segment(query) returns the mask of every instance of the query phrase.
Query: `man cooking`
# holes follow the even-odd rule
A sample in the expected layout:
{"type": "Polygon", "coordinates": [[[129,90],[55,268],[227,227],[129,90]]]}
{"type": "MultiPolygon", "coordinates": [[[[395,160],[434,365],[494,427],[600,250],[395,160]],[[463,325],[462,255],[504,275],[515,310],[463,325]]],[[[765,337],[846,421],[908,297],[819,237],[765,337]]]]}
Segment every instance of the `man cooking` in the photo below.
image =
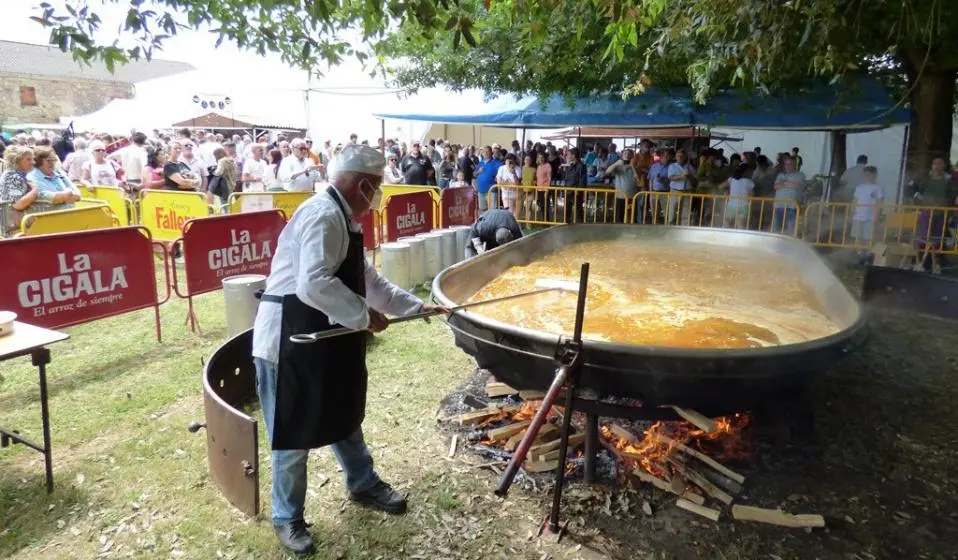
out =
{"type": "Polygon", "coordinates": [[[365,259],[362,233],[356,221],[380,203],[384,158],[377,150],[352,143],[344,148],[330,172],[332,185],[300,205],[281,234],[254,326],[253,347],[258,393],[272,445],[272,521],[281,545],[298,554],[310,553],[315,547],[303,517],[307,486],[307,459],[309,450],[329,445],[344,471],[346,486],[353,501],[394,514],[406,512],[406,498],[377,476],[361,427],[365,411],[367,380],[365,361],[367,333],[361,331],[308,344],[290,343],[290,335],[331,329],[339,325],[362,331],[380,332],[390,324],[384,313],[404,315],[436,309],[381,277],[365,259]]]}
{"type": "Polygon", "coordinates": [[[483,213],[472,226],[469,239],[465,248],[465,255],[467,259],[510,242],[523,236],[521,229],[512,212],[506,209],[492,209],[483,213]]]}

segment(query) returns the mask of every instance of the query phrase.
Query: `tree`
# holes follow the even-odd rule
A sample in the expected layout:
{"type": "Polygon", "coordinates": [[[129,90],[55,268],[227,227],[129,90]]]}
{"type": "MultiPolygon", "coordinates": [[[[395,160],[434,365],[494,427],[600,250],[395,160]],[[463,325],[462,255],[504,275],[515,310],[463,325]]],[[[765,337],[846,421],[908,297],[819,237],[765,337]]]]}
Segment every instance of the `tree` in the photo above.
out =
{"type": "Polygon", "coordinates": [[[872,72],[898,84],[901,102],[910,101],[914,116],[908,155],[914,168],[927,169],[930,158],[949,154],[958,65],[958,42],[950,40],[958,28],[958,3],[951,0],[311,0],[154,0],[155,9],[143,9],[142,0],[100,0],[107,4],[130,3],[123,31],[132,42],[122,48],[120,43],[100,44],[93,38],[101,21],[85,6],[60,13],[46,5],[36,19],[51,29],[51,43],[73,53],[78,60],[101,58],[109,65],[152,54],[168,36],[185,27],[211,25],[218,38],[261,53],[276,51],[289,63],[315,70],[321,62],[336,64],[347,56],[356,56],[376,72],[386,72],[397,85],[413,88],[443,84],[453,89],[477,87],[493,93],[585,95],[610,92],[637,93],[649,84],[689,84],[699,102],[729,85],[763,93],[795,88],[814,78],[836,81],[848,73],[872,72]],[[351,43],[342,37],[358,31],[362,42],[351,43]]]}

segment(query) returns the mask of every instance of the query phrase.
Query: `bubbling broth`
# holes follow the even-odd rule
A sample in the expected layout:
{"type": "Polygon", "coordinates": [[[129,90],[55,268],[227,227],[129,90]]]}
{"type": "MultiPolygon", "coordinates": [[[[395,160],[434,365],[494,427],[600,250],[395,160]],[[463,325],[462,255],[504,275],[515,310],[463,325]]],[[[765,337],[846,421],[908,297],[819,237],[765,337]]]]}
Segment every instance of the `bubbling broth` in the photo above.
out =
{"type": "MultiPolygon", "coordinates": [[[[526,266],[514,266],[481,288],[469,301],[478,301],[534,290],[536,279],[556,279],[577,283],[581,263],[590,262],[589,286],[583,336],[588,339],[627,344],[682,348],[750,348],[802,342],[833,334],[839,330],[819,309],[819,304],[810,289],[799,278],[798,267],[774,255],[745,248],[720,247],[702,244],[624,239],[578,243],[561,249],[526,266]]],[[[517,326],[559,334],[572,334],[577,295],[569,292],[552,292],[476,308],[476,313],[517,326]]]]}

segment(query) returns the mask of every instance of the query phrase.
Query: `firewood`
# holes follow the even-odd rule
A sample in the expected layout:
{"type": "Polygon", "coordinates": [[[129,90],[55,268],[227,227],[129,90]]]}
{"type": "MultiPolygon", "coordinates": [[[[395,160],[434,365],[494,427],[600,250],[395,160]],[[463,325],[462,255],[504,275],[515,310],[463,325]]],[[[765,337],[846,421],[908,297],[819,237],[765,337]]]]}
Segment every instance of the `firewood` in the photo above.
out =
{"type": "Polygon", "coordinates": [[[694,503],[701,505],[705,503],[705,499],[702,495],[689,491],[691,490],[678,491],[671,483],[639,469],[635,469],[632,473],[642,481],[649,483],[663,491],[680,497],[694,503]]]}
{"type": "Polygon", "coordinates": [[[661,442],[692,456],[698,459],[704,463],[730,479],[740,484],[744,483],[745,477],[740,474],[735,472],[708,456],[698,451],[672,439],[664,435],[656,435],[655,437],[661,442]]]}
{"type": "Polygon", "coordinates": [[[720,511],[696,504],[682,498],[679,498],[676,502],[676,506],[685,510],[702,516],[716,522],[719,521],[720,511]]]}
{"type": "MultiPolygon", "coordinates": [[[[545,423],[541,428],[533,444],[547,442],[559,437],[561,431],[556,425],[549,423],[545,423]]],[[[514,451],[525,435],[527,428],[510,437],[504,446],[507,451],[514,451]]]]}
{"type": "Polygon", "coordinates": [[[519,390],[518,395],[522,400],[527,401],[542,400],[545,396],[545,392],[536,390],[519,390]]]}
{"type": "Polygon", "coordinates": [[[533,473],[553,471],[558,467],[558,460],[553,460],[551,461],[535,461],[531,462],[527,461],[523,463],[523,469],[528,472],[533,473]]]}
{"type": "Polygon", "coordinates": [[[491,430],[486,433],[487,438],[493,441],[507,439],[526,429],[531,424],[531,420],[525,420],[523,421],[517,422],[498,428],[491,430]]]}
{"type": "Polygon", "coordinates": [[[817,527],[825,527],[825,521],[821,515],[815,514],[791,514],[778,510],[766,509],[752,506],[738,505],[734,505],[731,510],[732,516],[735,520],[746,521],[752,521],[794,528],[817,527]]]}
{"type": "MultiPolygon", "coordinates": [[[[538,461],[542,461],[555,460],[559,458],[560,449],[555,449],[542,454],[540,454],[535,456],[538,461]]],[[[567,453],[571,453],[575,449],[581,444],[581,441],[575,444],[570,438],[569,445],[568,443],[567,453]]]]}
{"type": "Polygon", "coordinates": [[[666,405],[673,409],[678,415],[699,428],[708,433],[713,433],[717,431],[717,426],[714,421],[701,414],[694,410],[681,408],[674,405],[666,405]]]}
{"type": "MultiPolygon", "coordinates": [[[[534,457],[550,452],[559,448],[561,441],[559,438],[552,441],[530,447],[528,454],[534,457]]],[[[576,445],[576,447],[584,442],[585,436],[584,432],[577,434],[571,434],[568,439],[570,448],[576,445]]]]}
{"type": "Polygon", "coordinates": [[[472,412],[462,414],[450,417],[446,420],[461,424],[479,424],[487,419],[503,412],[514,412],[518,407],[510,406],[498,406],[494,405],[484,409],[472,412]]]}
{"type": "Polygon", "coordinates": [[[519,391],[502,382],[492,381],[486,383],[486,390],[487,396],[491,398],[512,395],[517,395],[519,391]]]}
{"type": "Polygon", "coordinates": [[[679,460],[669,456],[668,462],[673,465],[677,472],[681,475],[688,481],[702,489],[706,494],[728,505],[731,504],[734,498],[729,494],[718,488],[702,475],[679,460]]]}
{"type": "Polygon", "coordinates": [[[446,457],[452,458],[456,453],[458,445],[459,434],[454,434],[451,439],[449,450],[446,457]]]}
{"type": "Polygon", "coordinates": [[[626,440],[629,444],[636,445],[640,442],[637,436],[628,430],[616,424],[611,424],[609,427],[610,432],[617,437],[626,440]]]}

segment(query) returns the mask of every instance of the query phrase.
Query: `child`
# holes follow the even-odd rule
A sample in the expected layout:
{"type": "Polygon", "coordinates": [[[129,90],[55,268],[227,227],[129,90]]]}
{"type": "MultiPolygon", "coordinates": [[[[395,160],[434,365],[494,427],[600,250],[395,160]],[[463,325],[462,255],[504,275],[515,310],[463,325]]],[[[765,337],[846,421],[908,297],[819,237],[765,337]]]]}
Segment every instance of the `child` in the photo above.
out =
{"type": "Polygon", "coordinates": [[[459,170],[456,175],[456,179],[450,183],[449,188],[467,187],[472,186],[465,182],[465,176],[463,171],[459,170]]]}
{"type": "Polygon", "coordinates": [[[870,247],[872,240],[874,225],[880,211],[880,206],[884,200],[884,190],[876,184],[877,174],[877,169],[873,166],[868,166],[864,168],[865,183],[861,184],[855,188],[853,195],[855,206],[853,211],[851,236],[858,243],[870,247]]]}
{"type": "Polygon", "coordinates": [[[524,157],[524,163],[521,172],[521,183],[524,188],[520,191],[519,196],[518,206],[522,213],[522,216],[528,218],[531,214],[530,210],[533,203],[535,194],[534,188],[536,185],[536,173],[537,169],[532,155],[529,154],[524,157]]]}

